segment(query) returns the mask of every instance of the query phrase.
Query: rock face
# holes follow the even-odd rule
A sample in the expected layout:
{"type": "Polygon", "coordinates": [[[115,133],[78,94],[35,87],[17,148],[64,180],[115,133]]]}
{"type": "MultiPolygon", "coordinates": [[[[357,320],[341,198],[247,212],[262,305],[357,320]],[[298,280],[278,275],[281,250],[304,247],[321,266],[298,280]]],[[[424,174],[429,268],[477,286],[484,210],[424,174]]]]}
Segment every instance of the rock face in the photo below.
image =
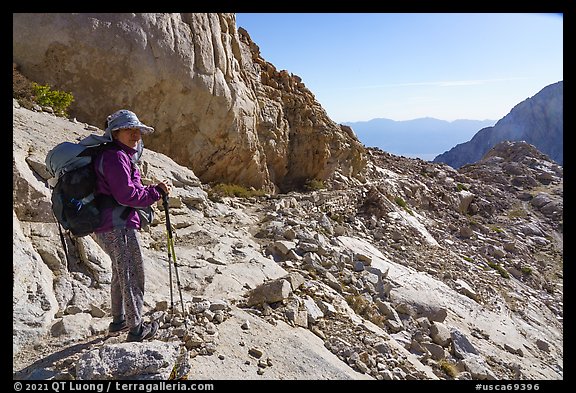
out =
{"type": "Polygon", "coordinates": [[[160,153],[145,149],[140,166],[145,184],[164,177],[174,184],[169,200],[183,306],[176,291],[171,307],[164,212],[155,204],[156,218],[148,229],[141,231],[146,279],[144,318],[158,320],[162,326],[155,340],[128,344],[125,335],[106,337],[110,314],[110,260],[91,236],[73,240],[66,236],[69,252],[66,258],[51,212],[44,155],[57,143],[101,132],[97,127],[22,108],[14,101],[13,116],[13,379],[61,380],[66,379],[167,379],[172,370],[189,379],[308,379],[376,379],[381,380],[442,379],[563,380],[563,170],[529,144],[504,142],[494,147],[481,161],[456,170],[446,165],[396,156],[369,148],[363,182],[356,179],[339,180],[338,189],[213,200],[194,172],[160,153]]]}
{"type": "Polygon", "coordinates": [[[287,190],[296,188],[309,180],[326,180],[338,173],[347,177],[356,177],[364,165],[363,148],[351,130],[332,121],[300,78],[285,71],[277,71],[274,66],[261,58],[258,47],[250,39],[246,31],[236,31],[235,14],[75,14],[38,13],[34,14],[13,14],[13,59],[27,78],[56,89],[71,92],[76,98],[69,111],[71,116],[91,124],[101,125],[108,114],[120,108],[128,108],[136,112],[142,121],[155,127],[157,132],[145,139],[146,146],[169,156],[179,163],[192,169],[203,182],[224,182],[270,190],[287,190]]]}
{"type": "Polygon", "coordinates": [[[502,141],[525,141],[535,147],[554,161],[563,166],[563,80],[543,88],[539,93],[515,106],[510,113],[500,120],[492,127],[488,127],[481,130],[469,141],[458,145],[434,158],[433,162],[443,162],[455,168],[459,168],[466,164],[473,163],[481,159],[493,146],[502,141]]]}

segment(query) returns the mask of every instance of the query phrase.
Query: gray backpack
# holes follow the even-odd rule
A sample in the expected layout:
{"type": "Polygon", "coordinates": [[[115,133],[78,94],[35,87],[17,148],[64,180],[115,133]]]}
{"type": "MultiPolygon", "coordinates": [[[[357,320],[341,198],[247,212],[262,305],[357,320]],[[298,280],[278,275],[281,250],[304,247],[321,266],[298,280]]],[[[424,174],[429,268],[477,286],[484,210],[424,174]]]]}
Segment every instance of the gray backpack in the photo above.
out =
{"type": "Polygon", "coordinates": [[[62,142],[49,151],[45,160],[48,172],[55,177],[48,182],[53,186],[51,200],[53,213],[58,222],[65,230],[69,230],[74,236],[79,237],[92,233],[101,223],[101,209],[112,206],[118,206],[117,202],[110,196],[101,195],[95,198],[94,192],[96,187],[96,175],[92,163],[92,158],[102,150],[118,148],[108,136],[91,135],[77,143],[69,142],[62,142]]]}

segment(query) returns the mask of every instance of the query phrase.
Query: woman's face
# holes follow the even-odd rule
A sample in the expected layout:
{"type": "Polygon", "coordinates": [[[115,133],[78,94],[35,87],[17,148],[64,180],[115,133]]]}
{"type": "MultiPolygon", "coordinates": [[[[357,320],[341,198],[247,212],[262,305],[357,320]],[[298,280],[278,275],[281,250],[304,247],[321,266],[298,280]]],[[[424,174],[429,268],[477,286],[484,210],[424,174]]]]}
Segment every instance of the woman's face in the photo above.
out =
{"type": "Polygon", "coordinates": [[[121,129],[116,132],[116,139],[125,145],[134,149],[136,149],[137,145],[141,138],[141,133],[140,129],[136,128],[124,128],[126,129],[121,129]]]}

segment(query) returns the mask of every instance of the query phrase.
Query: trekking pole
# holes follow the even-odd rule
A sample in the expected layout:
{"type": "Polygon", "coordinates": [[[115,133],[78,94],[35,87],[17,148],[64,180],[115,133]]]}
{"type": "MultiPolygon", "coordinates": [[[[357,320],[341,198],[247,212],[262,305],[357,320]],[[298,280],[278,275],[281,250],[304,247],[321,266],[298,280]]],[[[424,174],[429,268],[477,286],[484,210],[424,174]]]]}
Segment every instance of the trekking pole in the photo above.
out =
{"type": "Polygon", "coordinates": [[[66,261],[66,268],[68,269],[70,265],[70,262],[68,254],[68,248],[66,244],[62,230],[62,227],[57,219],[56,220],[58,226],[60,238],[64,250],[66,261]]]}
{"type": "Polygon", "coordinates": [[[170,285],[171,305],[172,315],[174,314],[174,310],[172,288],[172,281],[171,264],[173,260],[176,278],[181,304],[185,327],[187,330],[186,316],[179,277],[174,247],[174,243],[173,239],[172,232],[169,215],[168,204],[168,195],[163,192],[162,195],[164,211],[165,211],[167,232],[167,239],[168,257],[170,280],[170,285]]]}
{"type": "Polygon", "coordinates": [[[169,218],[168,209],[168,204],[167,195],[162,191],[163,205],[166,216],[167,238],[167,245],[168,259],[169,273],[170,293],[171,309],[172,318],[174,314],[173,292],[172,277],[172,267],[171,269],[172,264],[171,243],[170,244],[171,236],[171,226],[169,218]]]}

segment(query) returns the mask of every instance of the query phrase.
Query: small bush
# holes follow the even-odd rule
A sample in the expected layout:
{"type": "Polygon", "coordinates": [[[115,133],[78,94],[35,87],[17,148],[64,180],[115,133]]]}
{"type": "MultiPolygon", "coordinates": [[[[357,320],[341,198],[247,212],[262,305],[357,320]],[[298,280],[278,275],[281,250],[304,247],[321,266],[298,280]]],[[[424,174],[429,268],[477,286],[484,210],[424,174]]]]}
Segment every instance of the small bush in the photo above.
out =
{"type": "Polygon", "coordinates": [[[400,197],[398,196],[399,197],[395,197],[395,203],[401,207],[408,213],[411,215],[414,215],[410,208],[408,207],[406,202],[400,197]]]}
{"type": "Polygon", "coordinates": [[[497,233],[503,233],[504,231],[503,229],[496,225],[492,225],[491,224],[490,229],[493,231],[497,233]]]}
{"type": "Polygon", "coordinates": [[[477,227],[480,227],[480,223],[473,218],[473,217],[468,214],[466,215],[468,220],[469,224],[477,227]]]}
{"type": "Polygon", "coordinates": [[[314,191],[319,190],[327,188],[326,187],[323,181],[316,179],[310,179],[305,182],[304,186],[304,190],[307,191],[314,191]]]}
{"type": "Polygon", "coordinates": [[[67,116],[67,110],[69,106],[74,100],[72,94],[63,91],[53,90],[47,85],[41,85],[34,82],[32,84],[32,90],[37,104],[41,106],[48,106],[52,108],[57,115],[63,116],[67,116]]]}
{"type": "Polygon", "coordinates": [[[400,206],[404,208],[407,206],[406,202],[400,197],[395,197],[395,203],[400,206]]]}
{"type": "Polygon", "coordinates": [[[348,304],[358,315],[363,317],[380,327],[384,327],[384,323],[386,318],[382,316],[378,310],[370,304],[370,303],[367,299],[360,295],[346,295],[345,298],[348,304]]]}
{"type": "Polygon", "coordinates": [[[492,262],[488,262],[488,265],[492,268],[498,271],[499,274],[504,278],[509,279],[510,277],[508,273],[505,268],[500,265],[500,264],[492,262]]]}
{"type": "Polygon", "coordinates": [[[457,376],[458,372],[455,366],[447,360],[443,359],[439,361],[439,365],[442,371],[446,373],[448,375],[453,378],[457,376]]]}
{"type": "Polygon", "coordinates": [[[457,183],[457,188],[458,192],[462,191],[463,190],[468,190],[468,187],[461,183],[457,183]]]}
{"type": "Polygon", "coordinates": [[[531,275],[532,274],[532,270],[531,267],[527,266],[523,266],[522,268],[521,266],[521,272],[527,275],[531,275]]]}
{"type": "Polygon", "coordinates": [[[515,218],[526,218],[528,217],[527,213],[521,205],[516,205],[513,209],[509,210],[507,214],[508,218],[512,219],[515,218]]]}
{"type": "Polygon", "coordinates": [[[363,296],[359,295],[346,295],[345,299],[350,307],[359,315],[361,315],[365,313],[369,307],[369,303],[368,302],[363,296]]]}
{"type": "Polygon", "coordinates": [[[211,200],[216,201],[221,201],[221,197],[233,197],[248,198],[258,196],[262,196],[266,193],[262,190],[248,189],[242,186],[235,184],[227,184],[219,183],[211,188],[208,193],[211,200]]]}

